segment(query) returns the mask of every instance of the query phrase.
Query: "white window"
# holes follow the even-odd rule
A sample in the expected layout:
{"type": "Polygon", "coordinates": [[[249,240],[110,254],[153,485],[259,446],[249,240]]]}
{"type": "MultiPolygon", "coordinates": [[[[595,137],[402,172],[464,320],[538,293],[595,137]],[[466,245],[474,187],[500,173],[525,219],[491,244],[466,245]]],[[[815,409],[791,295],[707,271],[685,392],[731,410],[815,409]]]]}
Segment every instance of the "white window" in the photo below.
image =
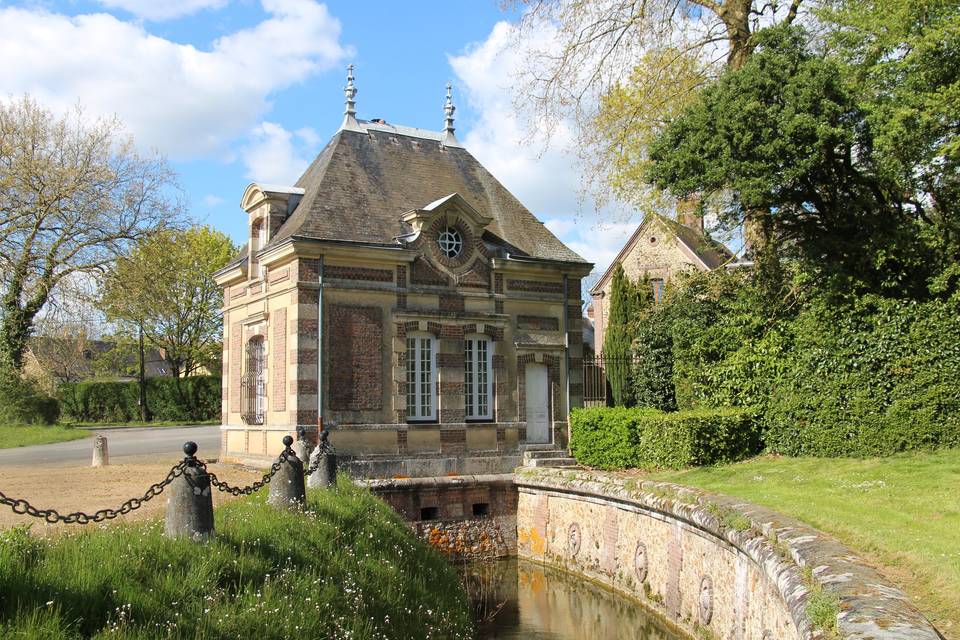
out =
{"type": "Polygon", "coordinates": [[[479,336],[468,336],[465,340],[465,413],[467,419],[492,419],[492,345],[489,337],[479,336]]]}
{"type": "Polygon", "coordinates": [[[406,338],[406,393],[407,415],[408,420],[435,420],[437,415],[436,380],[436,358],[435,339],[429,335],[411,335],[406,338]]]}

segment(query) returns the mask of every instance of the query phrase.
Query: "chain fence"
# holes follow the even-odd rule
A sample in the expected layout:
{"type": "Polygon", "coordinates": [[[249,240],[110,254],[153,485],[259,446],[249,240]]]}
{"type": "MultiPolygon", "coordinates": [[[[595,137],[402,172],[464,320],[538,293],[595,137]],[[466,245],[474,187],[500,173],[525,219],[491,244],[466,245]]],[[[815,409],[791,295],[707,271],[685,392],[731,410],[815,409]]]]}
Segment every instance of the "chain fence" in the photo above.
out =
{"type": "Polygon", "coordinates": [[[186,459],[173,467],[164,480],[153,484],[147,489],[143,496],[131,498],[116,509],[109,508],[99,510],[90,515],[80,511],[62,515],[55,509],[39,509],[30,504],[27,500],[11,498],[0,491],[0,505],[9,506],[15,514],[26,515],[41,519],[48,523],[80,524],[99,523],[132,512],[162,493],[164,489],[185,471],[191,461],[186,459]]]}
{"type": "MultiPolygon", "coordinates": [[[[261,479],[245,487],[234,486],[218,478],[216,474],[208,468],[207,464],[193,455],[196,451],[196,443],[189,442],[184,445],[184,450],[187,454],[184,460],[173,466],[165,478],[159,482],[152,484],[141,497],[130,498],[115,509],[110,508],[102,509],[90,514],[80,511],[61,515],[56,509],[40,509],[32,505],[26,499],[9,497],[0,490],[0,505],[10,507],[17,515],[26,515],[40,519],[48,523],[80,524],[99,523],[134,511],[157,496],[189,467],[201,468],[209,478],[211,485],[220,491],[236,496],[249,495],[258,491],[268,484],[290,458],[296,456],[285,439],[285,448],[261,479]]],[[[323,460],[323,454],[333,454],[333,447],[323,438],[319,446],[320,453],[309,468],[304,470],[304,476],[309,476],[317,471],[323,460]]]]}

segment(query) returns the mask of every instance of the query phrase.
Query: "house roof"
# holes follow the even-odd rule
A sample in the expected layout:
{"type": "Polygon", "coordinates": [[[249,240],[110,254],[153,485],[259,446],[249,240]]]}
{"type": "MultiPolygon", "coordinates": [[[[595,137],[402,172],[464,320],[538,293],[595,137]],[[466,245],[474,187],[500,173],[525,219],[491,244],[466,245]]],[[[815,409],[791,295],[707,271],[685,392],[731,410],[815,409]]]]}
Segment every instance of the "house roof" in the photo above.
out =
{"type": "Polygon", "coordinates": [[[601,291],[612,275],[615,265],[621,262],[632,250],[639,240],[644,230],[651,224],[658,222],[665,226],[667,230],[671,231],[678,240],[701,264],[704,269],[713,270],[736,257],[726,246],[712,238],[706,233],[695,230],[665,216],[656,213],[652,213],[647,215],[628,240],[590,292],[595,293],[601,291]]]}
{"type": "Polygon", "coordinates": [[[360,131],[341,129],[320,153],[295,184],[304,190],[303,197],[292,214],[275,233],[268,247],[295,236],[370,244],[397,245],[396,238],[410,231],[400,220],[404,213],[432,205],[453,194],[459,194],[470,206],[492,219],[485,230],[519,251],[519,256],[585,264],[585,260],[567,247],[553,234],[463,147],[440,144],[438,133],[360,121],[360,131]]]}

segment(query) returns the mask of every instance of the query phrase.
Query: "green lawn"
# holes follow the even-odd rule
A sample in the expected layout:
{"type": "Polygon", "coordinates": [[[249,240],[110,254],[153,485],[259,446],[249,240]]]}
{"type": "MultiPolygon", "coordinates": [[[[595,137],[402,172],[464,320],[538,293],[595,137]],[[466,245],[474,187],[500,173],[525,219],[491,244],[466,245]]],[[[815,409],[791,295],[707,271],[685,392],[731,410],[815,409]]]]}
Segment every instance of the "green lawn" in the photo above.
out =
{"type": "Polygon", "coordinates": [[[83,438],[93,435],[88,431],[75,429],[61,425],[32,425],[24,426],[2,425],[0,429],[0,449],[69,441],[83,438]]]}
{"type": "Polygon", "coordinates": [[[738,464],[653,474],[654,478],[698,487],[743,498],[797,518],[832,535],[867,558],[913,597],[916,604],[949,639],[960,639],[960,448],[929,453],[916,453],[869,460],[762,457],[738,464]]]}

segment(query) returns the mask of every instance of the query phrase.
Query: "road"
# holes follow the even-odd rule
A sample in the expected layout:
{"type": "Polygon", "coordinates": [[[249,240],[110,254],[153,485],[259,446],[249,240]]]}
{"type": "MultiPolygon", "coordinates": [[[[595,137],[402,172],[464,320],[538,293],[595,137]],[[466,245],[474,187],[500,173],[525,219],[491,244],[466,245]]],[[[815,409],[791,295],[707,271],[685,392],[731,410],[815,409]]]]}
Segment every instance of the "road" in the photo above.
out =
{"type": "MultiPolygon", "coordinates": [[[[108,438],[108,449],[111,462],[132,462],[139,458],[147,457],[155,461],[182,458],[182,445],[190,439],[198,444],[198,456],[205,458],[218,458],[220,447],[220,431],[218,426],[200,426],[195,427],[170,427],[136,428],[103,430],[99,432],[108,438]]],[[[5,449],[0,449],[0,468],[31,466],[85,466],[90,464],[92,456],[93,437],[69,442],[5,449]]]]}

